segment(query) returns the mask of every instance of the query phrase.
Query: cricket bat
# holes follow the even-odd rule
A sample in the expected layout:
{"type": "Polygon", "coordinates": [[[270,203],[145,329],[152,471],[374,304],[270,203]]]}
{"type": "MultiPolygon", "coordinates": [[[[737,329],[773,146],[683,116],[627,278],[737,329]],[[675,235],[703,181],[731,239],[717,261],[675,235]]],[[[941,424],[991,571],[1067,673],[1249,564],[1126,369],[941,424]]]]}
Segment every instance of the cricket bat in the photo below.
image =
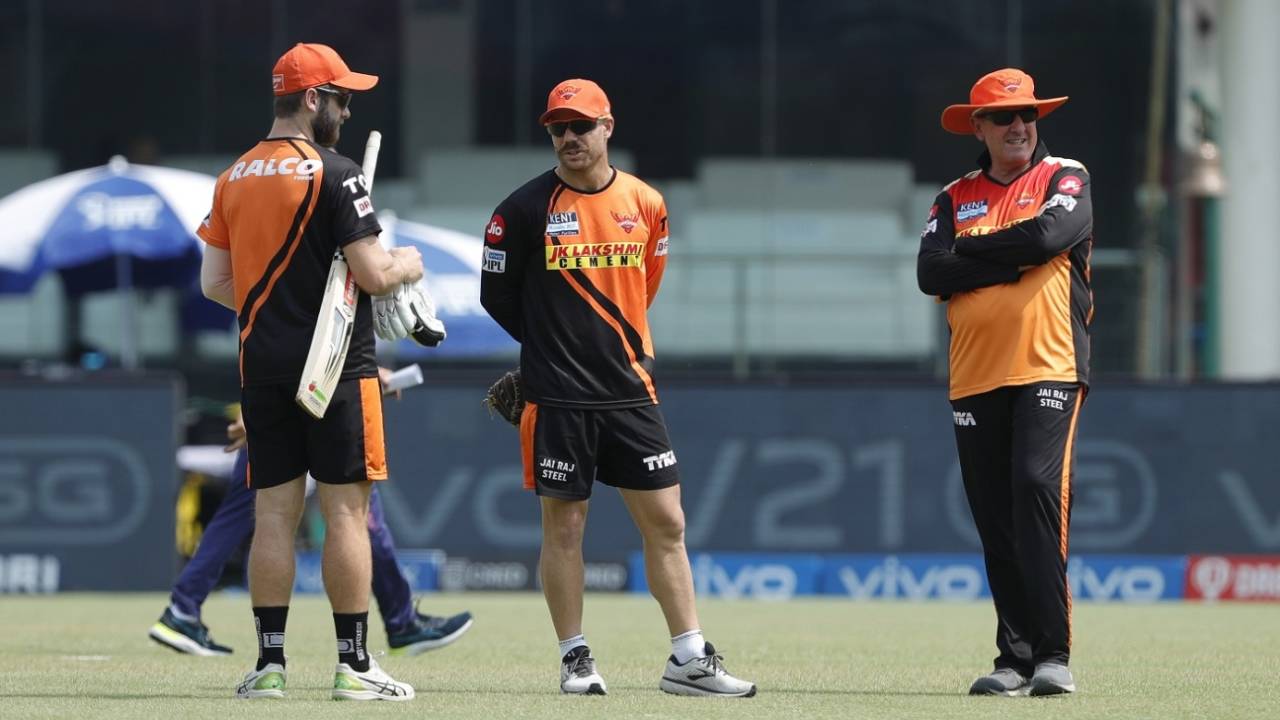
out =
{"type": "MultiPolygon", "coordinates": [[[[326,283],[325,290],[312,339],[295,398],[300,406],[317,419],[323,418],[344,367],[352,333],[360,290],[339,247],[335,252],[326,283]]],[[[367,191],[371,193],[382,134],[375,130],[370,133],[366,146],[362,166],[367,191]]]]}

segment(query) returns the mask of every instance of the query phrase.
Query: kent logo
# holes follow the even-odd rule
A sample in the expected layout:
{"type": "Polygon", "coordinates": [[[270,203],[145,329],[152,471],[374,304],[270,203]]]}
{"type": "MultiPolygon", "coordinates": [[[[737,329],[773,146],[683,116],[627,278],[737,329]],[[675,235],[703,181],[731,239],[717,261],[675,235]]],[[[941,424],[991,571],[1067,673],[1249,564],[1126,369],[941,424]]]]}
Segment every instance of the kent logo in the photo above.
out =
{"type": "Polygon", "coordinates": [[[986,199],[964,203],[959,206],[956,213],[957,222],[964,222],[982,217],[988,214],[988,204],[986,199]]]}

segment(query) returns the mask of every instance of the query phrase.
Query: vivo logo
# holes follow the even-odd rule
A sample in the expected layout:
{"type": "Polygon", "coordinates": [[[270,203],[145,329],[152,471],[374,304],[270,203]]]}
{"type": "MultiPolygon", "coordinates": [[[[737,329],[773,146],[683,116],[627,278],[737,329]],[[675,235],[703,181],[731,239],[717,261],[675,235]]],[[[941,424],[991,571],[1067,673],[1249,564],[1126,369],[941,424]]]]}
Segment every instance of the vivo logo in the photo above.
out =
{"type": "Polygon", "coordinates": [[[918,565],[916,570],[901,562],[894,556],[887,556],[882,563],[860,573],[851,565],[838,568],[839,592],[854,599],[880,599],[903,598],[911,600],[939,599],[948,600],[972,600],[985,596],[986,585],[982,569],[974,564],[938,564],[918,565]]]}
{"type": "Polygon", "coordinates": [[[34,544],[68,546],[93,545],[118,541],[132,534],[142,523],[149,509],[152,481],[140,455],[125,443],[100,437],[18,437],[0,438],[0,545],[27,545],[34,544]]]}
{"type": "Polygon", "coordinates": [[[787,565],[769,563],[745,564],[732,569],[714,561],[710,555],[700,555],[695,558],[692,565],[696,593],[730,599],[750,598],[772,600],[787,600],[795,595],[798,582],[796,571],[787,565]]]}
{"type": "Polygon", "coordinates": [[[1147,565],[1116,565],[1109,568],[1095,567],[1074,556],[1068,562],[1068,579],[1073,597],[1102,601],[1146,602],[1159,600],[1164,597],[1166,586],[1164,574],[1159,568],[1147,565]]]}

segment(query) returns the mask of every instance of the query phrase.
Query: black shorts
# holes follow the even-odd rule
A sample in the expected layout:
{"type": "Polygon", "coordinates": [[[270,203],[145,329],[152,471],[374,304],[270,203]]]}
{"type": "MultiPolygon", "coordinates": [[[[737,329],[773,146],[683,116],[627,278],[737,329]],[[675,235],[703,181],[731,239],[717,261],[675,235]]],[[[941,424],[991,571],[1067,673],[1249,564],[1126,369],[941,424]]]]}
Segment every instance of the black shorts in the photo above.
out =
{"type": "Polygon", "coordinates": [[[382,480],[387,478],[380,387],[377,377],[357,380],[343,380],[338,383],[324,417],[317,420],[295,403],[296,386],[282,384],[244,387],[240,393],[247,434],[248,484],[256,490],[280,485],[309,472],[319,483],[338,484],[382,480]]]}
{"type": "Polygon", "coordinates": [[[590,497],[594,480],[616,487],[635,490],[658,490],[679,484],[679,474],[663,417],[656,405],[614,410],[588,410],[541,406],[529,402],[525,409],[521,424],[521,440],[525,489],[535,489],[538,495],[568,500],[584,500],[590,497]]]}

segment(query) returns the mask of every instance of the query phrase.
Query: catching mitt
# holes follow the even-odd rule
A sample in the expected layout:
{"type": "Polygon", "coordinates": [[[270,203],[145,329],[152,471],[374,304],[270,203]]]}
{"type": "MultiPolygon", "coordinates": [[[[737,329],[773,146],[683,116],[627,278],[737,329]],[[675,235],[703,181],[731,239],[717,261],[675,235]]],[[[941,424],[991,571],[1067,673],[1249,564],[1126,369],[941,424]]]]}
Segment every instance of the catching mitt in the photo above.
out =
{"type": "Polygon", "coordinates": [[[491,413],[496,413],[515,427],[520,427],[521,418],[525,405],[520,372],[518,368],[504,374],[488,388],[483,402],[489,409],[491,413]]]}

